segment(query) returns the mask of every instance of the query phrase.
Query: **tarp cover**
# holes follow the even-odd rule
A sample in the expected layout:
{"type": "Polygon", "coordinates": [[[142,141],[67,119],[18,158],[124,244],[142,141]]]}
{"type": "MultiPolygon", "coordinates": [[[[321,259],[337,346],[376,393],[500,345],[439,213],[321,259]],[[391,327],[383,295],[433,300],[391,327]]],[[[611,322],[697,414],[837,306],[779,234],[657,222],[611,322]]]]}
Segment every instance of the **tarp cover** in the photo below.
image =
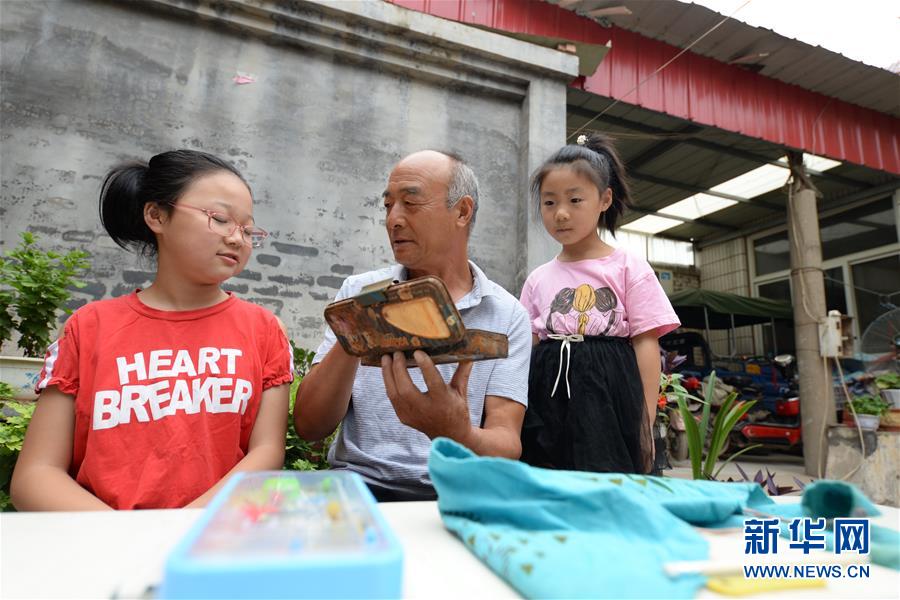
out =
{"type": "Polygon", "coordinates": [[[675,311],[682,323],[683,327],[695,329],[706,329],[704,307],[707,309],[710,329],[729,329],[732,325],[731,315],[734,315],[734,323],[736,327],[770,322],[770,319],[781,320],[793,320],[793,308],[789,302],[760,298],[750,298],[730,293],[699,289],[689,289],[672,294],[669,298],[675,311]]]}

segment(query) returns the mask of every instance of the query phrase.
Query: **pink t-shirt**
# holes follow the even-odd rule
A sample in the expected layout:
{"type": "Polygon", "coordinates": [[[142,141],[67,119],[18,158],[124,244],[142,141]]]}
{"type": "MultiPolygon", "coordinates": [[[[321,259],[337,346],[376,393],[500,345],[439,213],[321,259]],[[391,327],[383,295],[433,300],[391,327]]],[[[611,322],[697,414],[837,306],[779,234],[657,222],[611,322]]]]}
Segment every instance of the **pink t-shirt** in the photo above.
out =
{"type": "Polygon", "coordinates": [[[679,327],[680,323],[652,268],[645,260],[632,256],[618,248],[608,257],[563,263],[556,258],[532,271],[524,284],[520,300],[530,315],[532,331],[543,340],[550,334],[580,334],[588,336],[634,337],[654,329],[661,336],[679,327]]]}

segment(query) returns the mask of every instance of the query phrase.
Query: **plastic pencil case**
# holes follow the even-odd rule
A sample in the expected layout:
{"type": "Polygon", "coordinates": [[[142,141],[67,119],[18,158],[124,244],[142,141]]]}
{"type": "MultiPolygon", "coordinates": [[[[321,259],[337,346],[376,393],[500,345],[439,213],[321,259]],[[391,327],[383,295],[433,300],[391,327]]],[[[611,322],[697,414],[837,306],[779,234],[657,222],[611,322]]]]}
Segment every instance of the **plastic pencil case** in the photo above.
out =
{"type": "Polygon", "coordinates": [[[400,598],[402,589],[402,550],[362,479],[354,473],[343,471],[301,472],[266,471],[235,474],[213,499],[200,518],[167,558],[160,595],[164,599],[209,598],[400,598]]]}

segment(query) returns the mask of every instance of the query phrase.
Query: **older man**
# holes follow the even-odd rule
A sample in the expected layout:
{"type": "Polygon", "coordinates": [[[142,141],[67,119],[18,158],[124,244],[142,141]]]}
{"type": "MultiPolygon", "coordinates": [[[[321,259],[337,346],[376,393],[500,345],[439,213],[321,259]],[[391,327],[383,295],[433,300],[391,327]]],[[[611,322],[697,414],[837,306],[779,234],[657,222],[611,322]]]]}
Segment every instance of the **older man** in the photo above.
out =
{"type": "Polygon", "coordinates": [[[328,327],[314,359],[314,366],[304,379],[297,396],[293,422],[300,437],[316,441],[330,434],[340,422],[341,428],[328,456],[332,467],[359,472],[379,500],[410,500],[435,498],[426,466],[431,439],[440,436],[449,437],[484,455],[518,458],[521,452],[520,433],[526,405],[531,338],[527,313],[514,297],[488,278],[468,257],[468,238],[478,207],[478,183],[472,171],[456,156],[425,150],[402,159],[392,171],[383,194],[386,228],[397,265],[348,277],[335,300],[356,296],[364,286],[390,278],[399,281],[426,275],[442,278],[467,327],[503,333],[509,337],[508,359],[435,366],[423,351],[414,353],[419,368],[407,369],[402,354],[382,357],[382,368],[362,367],[358,358],[347,354],[328,327]]]}

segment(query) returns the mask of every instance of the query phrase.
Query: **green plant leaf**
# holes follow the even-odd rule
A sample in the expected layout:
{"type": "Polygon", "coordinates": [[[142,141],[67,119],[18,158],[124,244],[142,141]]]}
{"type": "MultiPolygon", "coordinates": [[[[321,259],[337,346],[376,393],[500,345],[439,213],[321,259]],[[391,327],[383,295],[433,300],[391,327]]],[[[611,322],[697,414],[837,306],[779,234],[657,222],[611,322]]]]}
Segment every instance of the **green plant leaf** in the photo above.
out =
{"type": "Polygon", "coordinates": [[[854,414],[858,414],[878,416],[885,412],[891,405],[880,397],[869,394],[865,394],[854,398],[848,404],[851,410],[854,414]]]}
{"type": "MultiPolygon", "coordinates": [[[[739,402],[729,410],[722,424],[721,428],[717,433],[717,438],[715,451],[720,452],[726,438],[737,422],[756,402],[754,399],[750,401],[739,402]]],[[[711,478],[715,462],[711,462],[706,472],[711,478]]]]}
{"type": "Polygon", "coordinates": [[[716,371],[714,370],[709,373],[708,382],[704,390],[704,397],[702,413],[700,425],[701,446],[705,446],[706,437],[708,432],[710,412],[715,396],[716,371]]]}
{"type": "Polygon", "coordinates": [[[709,477],[720,455],[725,442],[731,430],[727,423],[734,403],[737,397],[737,393],[731,392],[726,397],[719,409],[715,418],[712,431],[710,435],[710,442],[704,470],[704,474],[709,477]]]}
{"type": "MultiPolygon", "coordinates": [[[[9,502],[9,485],[12,473],[24,440],[25,434],[36,406],[35,403],[23,403],[12,401],[7,401],[0,404],[0,510],[11,510],[12,506],[9,502]]],[[[0,388],[12,388],[7,384],[0,382],[0,388]]]]}
{"type": "Polygon", "coordinates": [[[886,373],[876,377],[875,382],[878,389],[900,389],[900,374],[892,373],[886,373]]]}
{"type": "Polygon", "coordinates": [[[328,449],[336,436],[337,430],[325,439],[318,442],[309,442],[300,438],[296,433],[293,423],[293,417],[296,401],[296,396],[301,382],[310,365],[315,353],[311,351],[298,347],[291,341],[295,359],[295,377],[290,389],[288,423],[285,447],[285,459],[283,468],[289,470],[320,470],[330,468],[327,458],[328,449]]]}
{"type": "Polygon", "coordinates": [[[676,401],[685,426],[685,431],[688,441],[689,456],[691,461],[693,479],[702,479],[701,465],[703,444],[698,429],[697,423],[688,408],[685,400],[682,396],[677,396],[676,401]]]}
{"type": "MultiPolygon", "coordinates": [[[[721,463],[712,478],[717,480],[719,475],[724,467],[734,460],[739,456],[749,451],[762,446],[762,444],[753,444],[742,449],[736,452],[731,455],[721,463]]],[[[746,474],[743,475],[746,481],[746,474]]]]}
{"type": "Polygon", "coordinates": [[[87,254],[79,250],[71,251],[64,255],[51,251],[41,251],[35,245],[36,236],[28,232],[22,232],[20,245],[7,252],[0,270],[0,287],[4,288],[1,300],[15,313],[15,319],[7,312],[5,317],[0,313],[0,343],[9,339],[13,328],[21,334],[18,345],[28,356],[42,356],[50,342],[50,337],[56,328],[56,318],[70,296],[69,288],[84,285],[78,278],[88,269],[87,254]]]}
{"type": "Polygon", "coordinates": [[[726,415],[723,425],[722,430],[723,437],[729,433],[740,418],[755,405],[756,401],[753,400],[736,403],[729,411],[726,415]]]}

